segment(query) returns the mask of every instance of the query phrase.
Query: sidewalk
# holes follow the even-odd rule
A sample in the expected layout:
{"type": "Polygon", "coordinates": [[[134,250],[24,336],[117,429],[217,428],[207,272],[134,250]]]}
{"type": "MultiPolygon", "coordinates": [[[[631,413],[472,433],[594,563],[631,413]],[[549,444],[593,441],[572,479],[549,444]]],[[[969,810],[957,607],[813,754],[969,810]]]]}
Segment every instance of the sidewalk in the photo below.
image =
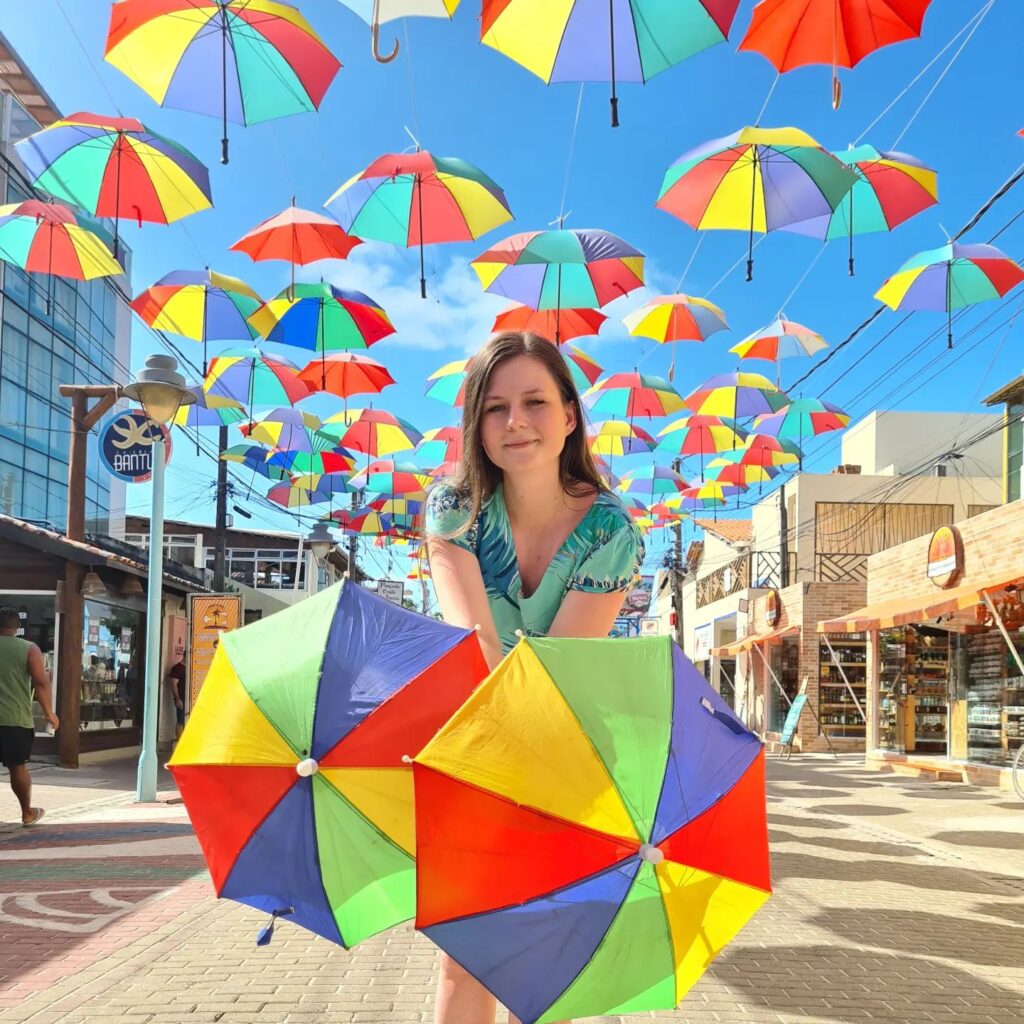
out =
{"type": "MultiPolygon", "coordinates": [[[[1024,805],[1006,794],[866,772],[852,760],[810,755],[798,761],[769,763],[769,790],[775,896],[712,967],[677,1012],[654,1015],[665,1021],[812,1024],[866,1021],[1019,1024],[1024,1004],[1024,805]]],[[[93,1024],[117,1017],[131,1024],[335,1024],[370,1022],[409,1024],[431,1020],[436,951],[406,925],[349,952],[281,923],[269,948],[254,946],[266,916],[214,898],[186,816],[179,805],[130,805],[134,764],[96,767],[70,780],[47,768],[35,773],[37,802],[48,805],[48,823],[35,830],[10,829],[0,839],[0,1021],[37,1024],[93,1024]]],[[[2,814],[11,817],[11,799],[5,790],[2,814]]]]}

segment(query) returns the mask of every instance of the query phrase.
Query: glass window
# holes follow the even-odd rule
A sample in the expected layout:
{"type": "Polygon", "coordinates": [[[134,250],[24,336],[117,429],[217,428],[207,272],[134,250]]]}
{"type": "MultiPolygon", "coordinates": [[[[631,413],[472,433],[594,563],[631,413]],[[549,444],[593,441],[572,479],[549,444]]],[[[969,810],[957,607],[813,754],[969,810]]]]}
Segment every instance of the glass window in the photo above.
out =
{"type": "Polygon", "coordinates": [[[65,529],[67,516],[67,485],[51,481],[48,492],[47,505],[47,519],[58,529],[65,529]]]}
{"type": "Polygon", "coordinates": [[[54,304],[52,300],[52,278],[45,276],[33,276],[29,281],[30,289],[29,310],[32,315],[47,323],[52,323],[54,304]]]}
{"type": "Polygon", "coordinates": [[[39,394],[48,396],[51,392],[52,386],[52,357],[50,349],[32,340],[28,346],[28,385],[29,389],[39,394]]]}
{"type": "Polygon", "coordinates": [[[83,656],[81,686],[81,728],[91,730],[110,730],[131,728],[140,723],[143,699],[142,661],[144,637],[144,617],[141,613],[90,600],[84,602],[83,623],[83,656]]]}
{"type": "Polygon", "coordinates": [[[9,437],[19,441],[24,441],[24,428],[26,421],[26,396],[23,384],[16,383],[5,376],[0,381],[0,430],[9,437]]]}
{"type": "Polygon", "coordinates": [[[50,476],[52,467],[48,456],[46,453],[34,450],[27,447],[24,451],[24,460],[25,468],[35,473],[45,476],[50,476]]]}
{"type": "Polygon", "coordinates": [[[819,715],[822,731],[832,737],[865,739],[865,724],[857,706],[866,711],[867,646],[866,633],[848,634],[829,634],[828,639],[835,655],[834,659],[823,639],[819,645],[819,715]]]}
{"type": "MultiPolygon", "coordinates": [[[[781,642],[770,646],[769,662],[774,673],[790,701],[796,696],[799,688],[799,660],[800,646],[799,637],[792,636],[782,638],[781,642]]],[[[766,684],[770,691],[768,732],[780,732],[788,712],[789,705],[779,692],[779,687],[767,672],[766,684]]]]}
{"type": "Polygon", "coordinates": [[[1022,473],[1024,473],[1024,403],[1014,403],[1007,406],[1008,423],[1007,432],[1007,501],[1011,502],[1020,499],[1024,493],[1022,485],[1022,473]]]}
{"type": "Polygon", "coordinates": [[[25,518],[42,521],[46,521],[47,482],[46,478],[30,472],[25,472],[23,487],[23,514],[25,518]]]}
{"type": "MultiPolygon", "coordinates": [[[[29,392],[26,397],[26,442],[41,452],[49,452],[49,439],[50,407],[49,402],[29,392]]],[[[41,472],[48,472],[45,467],[41,472]]]]}
{"type": "MultiPolygon", "coordinates": [[[[4,288],[5,294],[23,307],[27,307],[29,302],[29,295],[30,287],[28,274],[20,269],[10,265],[6,265],[4,275],[4,288]]],[[[5,308],[5,314],[9,315],[13,310],[5,308]]]]}
{"type": "Polygon", "coordinates": [[[23,471],[20,466],[0,460],[0,511],[7,515],[16,516],[21,516],[21,496],[23,471]]]}
{"type": "Polygon", "coordinates": [[[5,377],[24,388],[26,379],[28,354],[27,350],[28,344],[27,335],[16,327],[9,319],[4,321],[0,345],[0,367],[5,377]]]}

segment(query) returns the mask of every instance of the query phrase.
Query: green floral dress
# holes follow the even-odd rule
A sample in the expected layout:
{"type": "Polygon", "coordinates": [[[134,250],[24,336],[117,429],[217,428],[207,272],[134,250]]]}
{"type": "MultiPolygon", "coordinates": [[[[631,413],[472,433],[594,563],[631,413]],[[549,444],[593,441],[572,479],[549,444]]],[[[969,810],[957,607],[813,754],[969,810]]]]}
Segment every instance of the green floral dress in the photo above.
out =
{"type": "Polygon", "coordinates": [[[444,539],[474,554],[478,560],[497,632],[506,654],[517,642],[516,629],[534,637],[546,635],[567,593],[572,590],[595,593],[629,591],[639,575],[644,556],[644,543],[639,530],[623,503],[611,493],[602,491],[574,531],[563,542],[533,594],[524,596],[511,528],[500,485],[483,507],[475,522],[460,533],[470,517],[468,503],[460,500],[452,484],[438,484],[429,493],[426,512],[426,535],[444,539]]]}

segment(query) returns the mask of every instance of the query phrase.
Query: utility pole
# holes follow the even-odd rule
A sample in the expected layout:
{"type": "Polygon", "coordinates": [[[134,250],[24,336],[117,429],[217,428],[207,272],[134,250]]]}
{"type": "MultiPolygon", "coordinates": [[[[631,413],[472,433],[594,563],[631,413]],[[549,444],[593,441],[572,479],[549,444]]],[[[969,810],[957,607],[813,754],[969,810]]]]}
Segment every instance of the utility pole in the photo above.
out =
{"type": "MultiPolygon", "coordinates": [[[[674,525],[675,534],[672,567],[672,599],[675,611],[675,622],[674,641],[683,650],[684,637],[683,620],[683,568],[682,545],[682,521],[677,521],[674,525]]],[[[681,459],[676,459],[673,463],[673,469],[676,473],[680,473],[681,459]]]]}
{"type": "Polygon", "coordinates": [[[221,457],[228,446],[228,425],[223,425],[219,428],[218,443],[218,457],[216,503],[215,545],[214,552],[214,592],[224,593],[226,582],[227,499],[228,493],[227,462],[221,457]]]}
{"type": "MultiPolygon", "coordinates": [[[[352,528],[350,523],[350,529],[348,551],[348,575],[352,583],[357,583],[356,571],[356,567],[358,543],[358,536],[352,528]]],[[[351,498],[351,507],[354,511],[357,506],[357,495],[354,491],[351,498]]]]}

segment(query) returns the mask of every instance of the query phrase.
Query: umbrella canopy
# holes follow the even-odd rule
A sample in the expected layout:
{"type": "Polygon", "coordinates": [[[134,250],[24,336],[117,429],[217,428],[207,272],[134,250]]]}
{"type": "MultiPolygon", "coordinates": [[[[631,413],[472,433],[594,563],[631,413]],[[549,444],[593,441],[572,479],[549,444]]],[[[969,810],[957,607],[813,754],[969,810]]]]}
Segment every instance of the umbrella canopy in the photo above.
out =
{"type": "Polygon", "coordinates": [[[391,497],[404,497],[412,501],[421,501],[425,499],[426,489],[432,481],[433,477],[411,461],[398,461],[390,459],[381,459],[373,462],[350,478],[353,488],[364,489],[376,494],[391,497]]]}
{"type": "Polygon", "coordinates": [[[220,458],[228,462],[239,464],[271,480],[287,480],[290,475],[286,467],[270,463],[270,459],[273,454],[266,449],[257,445],[242,444],[228,447],[221,453],[220,458]]]}
{"type": "Polygon", "coordinates": [[[55,275],[84,281],[106,276],[116,276],[124,273],[105,243],[86,222],[81,222],[75,212],[65,205],[34,200],[0,205],[0,259],[29,272],[55,275]]]}
{"type": "Polygon", "coordinates": [[[648,465],[631,470],[624,474],[618,486],[618,490],[635,495],[641,495],[651,499],[684,492],[689,486],[688,482],[677,472],[666,466],[648,465]]]}
{"type": "Polygon", "coordinates": [[[979,302],[1004,296],[1024,279],[1024,270],[1003,252],[991,245],[950,243],[943,247],[918,253],[904,264],[896,273],[886,280],[874,296],[894,310],[930,310],[947,312],[947,346],[952,347],[952,312],[979,302]]]}
{"type": "Polygon", "coordinates": [[[458,629],[395,606],[346,581],[282,611],[279,616],[222,634],[212,666],[169,765],[200,842],[217,895],[280,916],[347,948],[410,917],[415,909],[414,840],[411,769],[406,763],[462,703],[488,671],[473,630],[458,629]],[[282,636],[301,637],[302,643],[282,643],[282,636]]]}
{"type": "Polygon", "coordinates": [[[232,399],[245,405],[250,409],[257,404],[276,406],[295,403],[311,394],[308,385],[297,377],[297,367],[283,358],[265,353],[260,348],[226,349],[211,360],[203,387],[208,396],[232,399]]]}
{"type": "Polygon", "coordinates": [[[367,506],[346,510],[337,510],[331,513],[327,518],[333,520],[345,534],[358,536],[362,535],[377,536],[389,533],[392,529],[392,517],[384,515],[371,507],[367,506]]]}
{"type": "Polygon", "coordinates": [[[317,432],[323,423],[316,415],[288,406],[275,409],[255,418],[240,428],[242,434],[250,440],[275,449],[302,452],[318,451],[330,447],[330,443],[317,432]]]}
{"type": "Polygon", "coordinates": [[[222,163],[228,163],[228,121],[248,125],[316,109],[341,66],[295,6],[278,0],[124,0],[113,4],[104,58],[139,85],[158,104],[222,119],[222,163]]]}
{"type": "Polygon", "coordinates": [[[724,416],[733,420],[776,411],[789,402],[789,397],[763,375],[746,372],[737,372],[712,376],[684,400],[685,406],[693,411],[703,415],[724,416]]]}
{"type": "Polygon", "coordinates": [[[585,0],[568,0],[555,4],[540,0],[482,0],[481,41],[506,55],[548,83],[611,81],[611,125],[619,126],[617,82],[642,82],[727,38],[739,0],[677,0],[672,4],[635,0],[610,0],[596,4],[585,0]]]}
{"type": "Polygon", "coordinates": [[[34,186],[75,204],[97,216],[113,218],[115,224],[113,255],[119,257],[119,219],[167,224],[213,205],[207,168],[184,147],[147,129],[140,121],[81,112],[63,118],[17,143],[15,147],[34,186]]]}
{"type": "Polygon", "coordinates": [[[192,428],[214,426],[218,427],[244,423],[248,418],[242,405],[236,401],[208,396],[199,383],[187,388],[193,395],[193,401],[180,407],[171,422],[175,425],[185,428],[192,428]]]}
{"type": "Polygon", "coordinates": [[[662,440],[657,445],[658,450],[679,457],[698,455],[702,456],[735,449],[743,444],[746,434],[734,421],[720,416],[691,413],[667,425],[657,433],[662,440]]]}
{"type": "Polygon", "coordinates": [[[375,360],[361,353],[351,351],[329,352],[319,360],[310,361],[297,375],[315,390],[327,391],[346,400],[354,394],[373,394],[382,392],[384,388],[394,384],[394,380],[387,368],[375,360]]]}
{"type": "Polygon", "coordinates": [[[592,454],[612,457],[651,452],[656,444],[655,440],[647,431],[626,421],[611,420],[593,425],[593,429],[586,434],[592,454]]]}
{"type": "Polygon", "coordinates": [[[781,472],[777,467],[744,461],[745,451],[740,451],[724,453],[709,461],[707,468],[707,477],[714,483],[748,486],[752,484],[768,482],[781,472]]]}
{"type": "Polygon", "coordinates": [[[451,18],[461,0],[339,0],[343,5],[348,7],[361,17],[371,28],[371,51],[375,59],[380,63],[389,63],[397,57],[399,50],[399,42],[395,40],[390,54],[382,54],[379,48],[379,33],[380,25],[389,21],[412,16],[437,17],[451,18]]]}
{"type": "Polygon", "coordinates": [[[728,329],[724,311],[706,299],[682,294],[655,297],[625,317],[623,322],[632,336],[650,338],[660,343],[683,341],[704,342],[711,334],[728,329]]]}
{"type": "Polygon", "coordinates": [[[606,231],[593,229],[559,229],[550,231],[530,232],[510,236],[471,262],[486,292],[502,295],[536,310],[556,310],[564,308],[600,307],[644,285],[644,255],[618,237],[606,231]]]}
{"type": "Polygon", "coordinates": [[[567,344],[562,351],[563,356],[567,364],[574,383],[577,389],[581,394],[598,381],[603,370],[591,357],[577,347],[567,344]]]}
{"type": "Polygon", "coordinates": [[[290,477],[298,475],[348,473],[355,470],[355,460],[351,453],[340,447],[331,447],[322,450],[306,451],[296,451],[282,450],[265,453],[267,464],[274,469],[278,469],[290,477]]]}
{"type": "Polygon", "coordinates": [[[903,153],[879,151],[868,144],[833,153],[859,175],[857,182],[833,213],[783,227],[782,230],[825,240],[849,238],[848,272],[852,276],[854,272],[854,235],[889,231],[923,210],[937,203],[937,175],[916,158],[903,153]]]}
{"type": "Polygon", "coordinates": [[[707,481],[685,489],[678,497],[678,509],[688,511],[720,507],[726,504],[729,497],[740,493],[746,489],[746,484],[729,483],[718,481],[707,481]]]}
{"type": "Polygon", "coordinates": [[[417,926],[503,1002],[524,1023],[674,1008],[770,894],[763,748],[667,636],[626,640],[523,639],[414,760],[418,883],[417,926]],[[622,686],[623,679],[644,679],[640,693],[622,686]]]}
{"type": "Polygon", "coordinates": [[[763,0],[754,7],[751,23],[738,49],[762,53],[780,73],[811,64],[831,64],[833,71],[833,106],[838,108],[841,96],[837,67],[852,68],[867,55],[884,46],[919,36],[925,12],[932,0],[763,0]]]}
{"type": "Polygon", "coordinates": [[[767,326],[749,335],[729,350],[743,359],[759,359],[776,362],[786,357],[811,356],[829,347],[821,335],[798,323],[780,317],[767,326]]]}
{"type": "Polygon", "coordinates": [[[602,456],[594,456],[595,465],[601,478],[609,489],[618,489],[621,483],[621,479],[614,473],[610,464],[602,456]]]}
{"type": "Polygon", "coordinates": [[[744,442],[742,452],[742,462],[763,466],[784,466],[799,463],[802,459],[802,451],[798,444],[787,438],[758,433],[751,433],[744,442]]]}
{"type": "Polygon", "coordinates": [[[426,297],[424,246],[428,244],[474,240],[513,217],[503,190],[476,166],[455,157],[436,157],[423,149],[407,154],[385,154],[342,185],[324,204],[346,231],[359,236],[408,247],[420,247],[421,296],[426,297]]]}
{"type": "Polygon", "coordinates": [[[416,448],[416,456],[420,463],[433,473],[435,469],[445,463],[456,464],[461,459],[463,445],[461,428],[452,426],[431,429],[424,432],[416,448]]]}
{"type": "Polygon", "coordinates": [[[596,309],[575,309],[535,310],[525,305],[514,303],[496,316],[492,329],[496,333],[507,331],[525,331],[538,334],[558,344],[564,343],[581,337],[598,335],[602,324],[609,318],[596,309]]]}
{"type": "Polygon", "coordinates": [[[363,409],[349,409],[325,418],[320,432],[332,442],[375,458],[384,458],[396,452],[414,449],[423,437],[411,423],[386,411],[367,408],[363,409]]]}
{"type": "Polygon", "coordinates": [[[732,135],[705,143],[678,158],[667,170],[656,205],[698,230],[723,229],[748,231],[747,281],[753,278],[753,233],[771,231],[787,225],[833,213],[858,180],[856,174],[804,132],[794,128],[745,127],[732,135]]]}
{"type": "Polygon", "coordinates": [[[757,416],[753,427],[754,433],[798,440],[798,444],[802,444],[802,439],[845,428],[849,424],[850,416],[836,405],[814,398],[804,398],[791,401],[777,412],[757,416]]]}
{"type": "Polygon", "coordinates": [[[612,374],[596,383],[582,396],[586,405],[595,413],[611,416],[625,417],[644,416],[650,417],[667,415],[684,408],[683,399],[668,381],[656,376],[644,375],[634,371],[612,374]]]}
{"type": "Polygon", "coordinates": [[[351,493],[346,476],[342,473],[308,474],[294,477],[288,482],[274,487],[266,493],[269,500],[286,508],[292,508],[333,501],[336,496],[351,493]]]}
{"type": "Polygon", "coordinates": [[[450,406],[461,407],[464,402],[464,391],[467,374],[471,359],[451,361],[432,373],[427,379],[426,396],[434,398],[450,406]]]}

